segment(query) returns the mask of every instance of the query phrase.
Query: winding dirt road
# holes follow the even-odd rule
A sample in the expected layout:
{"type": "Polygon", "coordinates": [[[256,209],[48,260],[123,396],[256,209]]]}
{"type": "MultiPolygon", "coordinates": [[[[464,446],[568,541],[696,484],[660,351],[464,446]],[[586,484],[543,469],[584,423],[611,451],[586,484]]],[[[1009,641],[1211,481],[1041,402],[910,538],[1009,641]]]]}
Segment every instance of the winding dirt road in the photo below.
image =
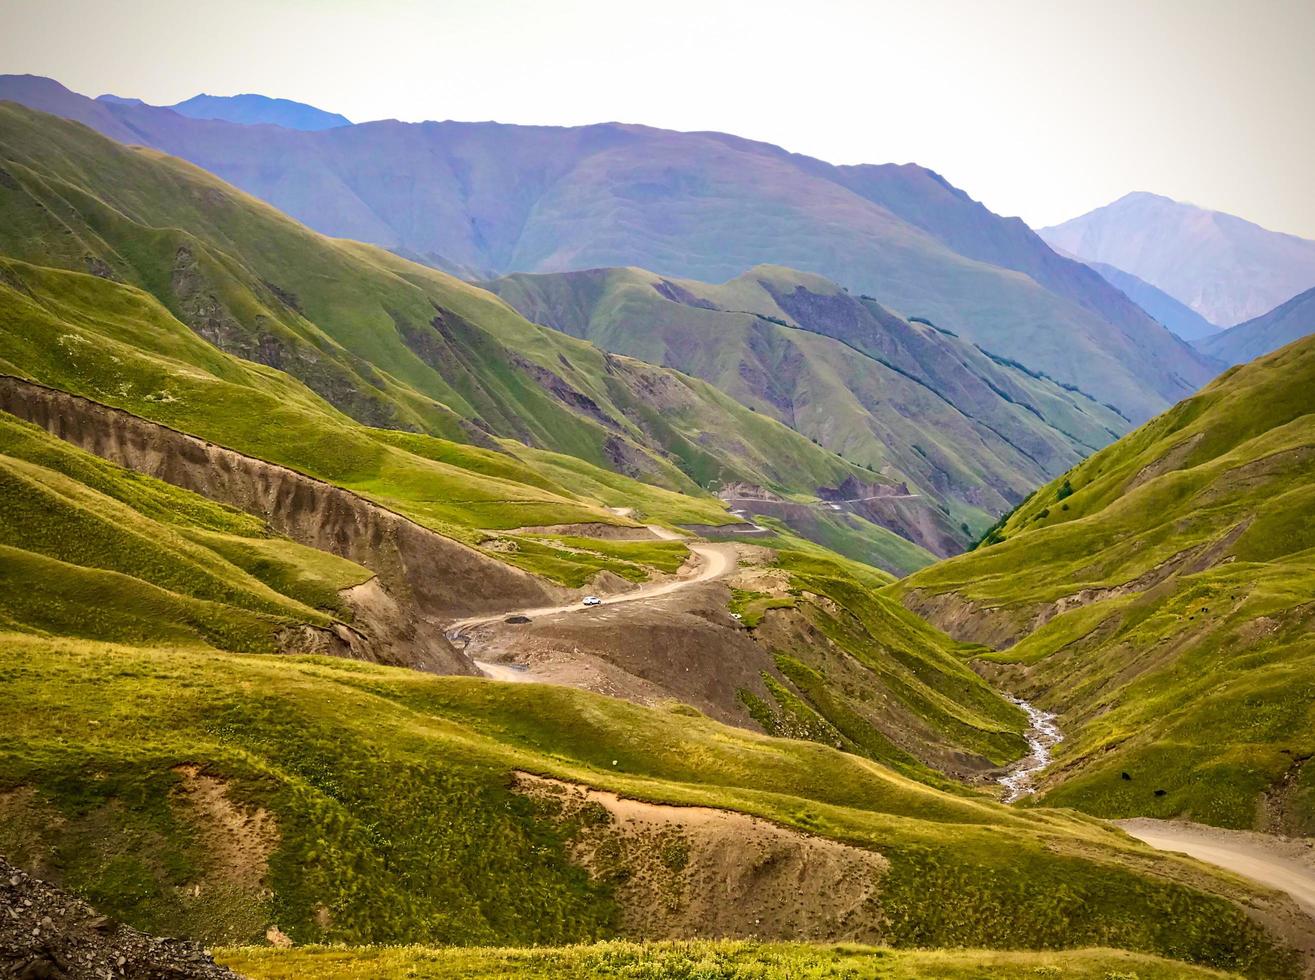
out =
{"type": "Polygon", "coordinates": [[[1157,849],[1184,853],[1199,860],[1219,866],[1291,896],[1304,911],[1315,917],[1315,856],[1307,844],[1244,831],[1235,831],[1184,822],[1140,818],[1113,822],[1127,833],[1157,849]]]}
{"type": "MultiPolygon", "coordinates": [[[[700,561],[693,575],[664,581],[605,598],[597,606],[587,607],[578,601],[557,606],[507,610],[496,614],[459,620],[448,626],[445,632],[449,640],[458,640],[480,626],[502,621],[511,616],[524,616],[531,619],[565,613],[586,613],[603,605],[613,605],[657,598],[724,576],[734,569],[736,564],[735,546],[730,544],[690,543],[687,547],[700,561]]],[[[487,663],[476,660],[475,664],[489,677],[500,680],[522,682],[534,680],[527,672],[503,665],[487,663]]],[[[684,540],[681,536],[662,527],[650,525],[649,529],[659,538],[665,540],[684,540]]]]}

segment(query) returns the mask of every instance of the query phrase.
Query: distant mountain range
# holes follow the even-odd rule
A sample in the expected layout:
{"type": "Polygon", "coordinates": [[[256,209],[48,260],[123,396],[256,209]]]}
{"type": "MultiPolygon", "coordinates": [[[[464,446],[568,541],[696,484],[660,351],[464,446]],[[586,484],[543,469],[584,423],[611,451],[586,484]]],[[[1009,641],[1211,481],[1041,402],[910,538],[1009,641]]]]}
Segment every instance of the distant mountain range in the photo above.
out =
{"type": "Polygon", "coordinates": [[[592,267],[640,266],[664,275],[720,282],[764,261],[819,273],[904,315],[921,317],[1112,405],[1137,422],[1198,389],[1217,367],[1172,334],[1091,269],[1058,255],[1019,220],[1000,218],[930,171],[914,166],[835,166],[772,146],[718,133],[678,133],[622,124],[561,128],[453,122],[412,124],[384,121],[311,132],[188,118],[170,109],[83,98],[48,78],[0,76],[0,97],[74,119],[122,142],[142,143],[192,161],[327,234],[372,242],[468,278],[523,272],[560,272],[592,267]]]}
{"type": "Polygon", "coordinates": [[[1268,313],[1198,342],[1198,347],[1207,354],[1229,364],[1242,364],[1315,332],[1315,289],[1311,289],[1295,297],[1268,313]]]}
{"type": "MultiPolygon", "coordinates": [[[[190,118],[208,120],[219,120],[248,125],[270,124],[301,131],[316,131],[351,125],[351,121],[339,114],[325,111],[313,106],[281,98],[272,98],[257,94],[245,94],[225,97],[201,94],[187,100],[165,107],[190,118]]],[[[119,106],[150,107],[143,100],[106,94],[98,97],[96,101],[119,106]]]]}
{"type": "Polygon", "coordinates": [[[1205,209],[1153,194],[1137,192],[1062,224],[1040,230],[1039,234],[1054,247],[1083,261],[1104,263],[1136,276],[1191,308],[1211,323],[1228,327],[1264,314],[1315,284],[1315,241],[1271,231],[1235,216],[1205,209]]]}

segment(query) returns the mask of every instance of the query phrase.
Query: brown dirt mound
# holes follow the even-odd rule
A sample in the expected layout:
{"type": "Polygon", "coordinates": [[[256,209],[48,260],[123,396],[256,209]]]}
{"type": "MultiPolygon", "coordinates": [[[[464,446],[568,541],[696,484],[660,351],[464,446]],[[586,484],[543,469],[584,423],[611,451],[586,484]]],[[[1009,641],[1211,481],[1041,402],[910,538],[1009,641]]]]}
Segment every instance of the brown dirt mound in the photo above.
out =
{"type": "Polygon", "coordinates": [[[190,941],[152,937],[98,915],[91,907],[32,877],[0,858],[0,973],[22,980],[104,980],[111,977],[138,980],[240,980],[239,975],[217,964],[202,946],[190,941]]]}
{"type": "Polygon", "coordinates": [[[621,932],[629,938],[768,938],[816,941],[880,941],[885,923],[879,900],[879,883],[890,864],[876,852],[796,832],[746,814],[704,807],[660,805],[622,798],[615,794],[525,773],[516,773],[515,788],[536,800],[549,816],[575,827],[571,853],[594,878],[612,883],[621,911],[621,932]]]}
{"type": "Polygon", "coordinates": [[[201,771],[197,765],[185,764],[173,769],[181,778],[174,797],[188,811],[219,875],[235,882],[263,882],[266,876],[268,860],[279,840],[276,819],[264,810],[242,808],[229,799],[224,781],[201,771]]]}
{"type": "Polygon", "coordinates": [[[594,610],[532,617],[529,623],[507,624],[499,620],[477,630],[466,651],[478,661],[495,665],[521,665],[526,671],[515,679],[567,685],[651,706],[675,698],[720,721],[757,730],[738,694],[742,689],[767,697],[761,674],[775,671],[770,655],[729,617],[727,591],[718,583],[708,583],[649,600],[600,606],[594,610]]]}

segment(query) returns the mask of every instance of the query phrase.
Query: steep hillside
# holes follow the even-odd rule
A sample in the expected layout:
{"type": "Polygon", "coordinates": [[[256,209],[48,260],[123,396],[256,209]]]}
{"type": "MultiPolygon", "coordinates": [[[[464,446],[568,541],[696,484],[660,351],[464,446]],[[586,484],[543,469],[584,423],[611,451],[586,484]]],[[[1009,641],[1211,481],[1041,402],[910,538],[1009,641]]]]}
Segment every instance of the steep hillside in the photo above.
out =
{"type": "Polygon", "coordinates": [[[1198,313],[1165,292],[1135,276],[1106,263],[1090,262],[1091,267],[1112,284],[1182,339],[1195,342],[1207,339],[1219,333],[1221,329],[1208,321],[1198,313]]]}
{"type": "MultiPolygon", "coordinates": [[[[1127,421],[1086,395],[1071,391],[926,322],[910,322],[890,313],[870,296],[855,297],[823,277],[761,265],[721,285],[671,279],[636,269],[605,269],[553,275],[513,275],[486,284],[530,319],[615,350],[702,377],[747,405],[782,422],[905,490],[883,496],[878,489],[833,495],[860,499],[845,506],[866,517],[900,529],[897,505],[910,494],[922,496],[935,533],[904,532],[942,556],[957,551],[1033,488],[1128,430],[1127,421]]],[[[738,498],[735,505],[753,509],[755,501],[738,498]]]]}
{"type": "Polygon", "coordinates": [[[1315,285],[1315,241],[1268,230],[1236,216],[1205,209],[1155,194],[1134,192],[1106,206],[1039,232],[1050,244],[1085,261],[1103,262],[1132,274],[1169,294],[1213,323],[1228,327],[1262,314],[1315,285]]]}
{"type": "Polygon", "coordinates": [[[877,168],[838,168],[766,145],[715,133],[679,133],[614,124],[562,129],[491,124],[378,122],[311,133],[188,119],[166,109],[83,100],[50,80],[0,77],[0,96],[86,122],[112,138],[147,144],[187,158],[326,233],[373,242],[467,276],[633,265],[672,275],[719,281],[765,261],[808,270],[876,296],[905,315],[922,316],[1113,404],[1131,418],[1141,420],[1194,390],[1214,373],[1210,367],[1090,270],[1051,253],[1021,223],[1002,220],[924,171],[877,168]]]}
{"type": "Polygon", "coordinates": [[[207,440],[359,492],[419,522],[461,540],[477,544],[485,530],[582,521],[628,523],[605,509],[603,503],[631,499],[659,520],[724,519],[719,506],[617,477],[617,489],[604,489],[612,476],[585,483],[589,490],[605,493],[604,501],[577,494],[509,455],[420,435],[369,429],[344,417],[290,377],[222,353],[191,333],[146,294],[95,277],[6,262],[0,264],[0,368],[128,411],[207,440]]]}
{"type": "Polygon", "coordinates": [[[0,535],[4,540],[0,595],[0,623],[8,630],[148,644],[204,643],[221,649],[268,650],[345,646],[353,636],[340,625],[353,617],[345,592],[372,579],[370,570],[349,561],[272,536],[258,519],[97,459],[8,414],[0,413],[0,535]]]}
{"type": "MultiPolygon", "coordinates": [[[[62,281],[58,289],[30,284],[13,292],[12,301],[31,306],[23,291],[48,293],[43,316],[86,318],[78,303],[94,300],[104,310],[140,303],[117,283],[146,291],[163,307],[150,316],[165,319],[146,335],[132,323],[133,342],[156,355],[185,340],[165,336],[185,324],[198,339],[185,345],[194,362],[214,362],[210,346],[293,375],[347,415],[372,426],[411,431],[503,450],[499,437],[583,460],[665,488],[697,494],[710,481],[755,483],[782,493],[811,493],[867,473],[701,381],[625,358],[530,324],[494,297],[440,273],[369,246],[326,240],[188,165],[148,151],[126,149],[76,126],[12,106],[0,109],[4,179],[0,183],[0,252],[35,264],[89,272],[103,283],[62,281]]],[[[890,532],[870,524],[848,530],[854,550],[876,561],[899,546],[890,532]]],[[[101,380],[101,387],[71,389],[171,424],[178,407],[129,405],[101,380]]],[[[31,363],[14,360],[10,367],[54,383],[31,363]]],[[[20,278],[46,275],[29,269],[20,278]]]]}
{"type": "MultiPolygon", "coordinates": [[[[487,642],[454,650],[443,637],[457,618],[483,615],[496,625],[516,662],[535,666],[527,678],[591,689],[648,704],[676,697],[732,724],[833,743],[931,780],[939,769],[981,777],[1023,754],[1022,715],[963,666],[964,652],[868,593],[890,580],[876,570],[826,553],[762,552],[774,573],[745,575],[745,591],[730,593],[720,583],[614,616],[535,616],[532,626],[502,624],[509,610],[551,606],[575,595],[506,566],[509,561],[573,587],[606,592],[678,570],[690,555],[682,542],[633,538],[593,539],[548,527],[511,534],[483,532],[482,554],[342,489],[64,393],[0,376],[0,447],[8,476],[0,491],[8,558],[0,614],[7,629],[149,644],[195,639],[226,650],[326,653],[444,673],[477,673],[469,658],[494,659],[487,642]],[[535,651],[542,636],[566,639],[573,669],[542,677],[535,651]],[[589,659],[610,661],[635,674],[628,686],[614,673],[599,684],[580,668],[589,659]],[[316,597],[310,609],[283,600],[241,576],[242,569],[296,597],[316,597]],[[760,603],[782,611],[759,632],[760,603]],[[737,604],[752,613],[743,625],[729,615],[737,604]],[[845,612],[818,597],[832,594],[846,603],[845,612]],[[32,420],[63,442],[16,419],[32,420]],[[265,540],[274,531],[292,540],[265,540]]],[[[448,493],[460,492],[460,478],[448,473],[448,493]]],[[[466,493],[483,490],[473,472],[466,493]]]]}
{"type": "Polygon", "coordinates": [[[974,552],[917,574],[893,587],[906,603],[960,639],[987,643],[999,651],[978,657],[977,666],[999,683],[1059,714],[1067,736],[1047,777],[1044,801],[1108,816],[1179,816],[1216,825],[1310,835],[1315,826],[1315,726],[1315,652],[1311,585],[1315,578],[1315,479],[1315,339],[1308,338],[1225,374],[1212,385],[1038,491],[974,552]]]}
{"type": "Polygon", "coordinates": [[[1241,364],[1275,350],[1291,342],[1315,333],[1315,289],[1311,289],[1295,297],[1268,313],[1197,342],[1197,346],[1204,352],[1228,364],[1241,364]]]}

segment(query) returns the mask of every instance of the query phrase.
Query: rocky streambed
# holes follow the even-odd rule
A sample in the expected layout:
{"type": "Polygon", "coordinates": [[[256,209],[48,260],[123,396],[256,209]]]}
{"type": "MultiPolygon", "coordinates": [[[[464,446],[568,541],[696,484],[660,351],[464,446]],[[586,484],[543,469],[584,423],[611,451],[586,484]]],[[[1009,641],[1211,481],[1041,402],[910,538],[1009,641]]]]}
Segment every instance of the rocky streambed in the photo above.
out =
{"type": "Polygon", "coordinates": [[[1056,722],[1057,715],[1042,710],[1024,700],[1010,696],[1010,700],[1024,710],[1030,720],[1026,736],[1030,750],[1028,755],[1015,764],[999,781],[1004,790],[1003,803],[1013,803],[1036,792],[1036,776],[1052,762],[1052,748],[1064,738],[1056,722]]]}

